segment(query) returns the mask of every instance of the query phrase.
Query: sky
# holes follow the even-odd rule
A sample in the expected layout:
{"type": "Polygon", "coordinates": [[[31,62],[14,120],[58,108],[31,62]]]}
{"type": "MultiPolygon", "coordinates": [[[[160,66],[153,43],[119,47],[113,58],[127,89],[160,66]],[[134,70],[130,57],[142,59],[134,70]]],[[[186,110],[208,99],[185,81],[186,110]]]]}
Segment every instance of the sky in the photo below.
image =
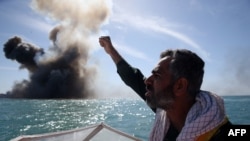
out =
{"type": "MultiPolygon", "coordinates": [[[[150,75],[152,70],[159,60],[159,54],[166,49],[188,49],[198,54],[205,62],[205,73],[202,86],[202,90],[207,90],[222,96],[227,95],[250,95],[250,60],[248,56],[250,49],[250,0],[208,0],[159,0],[155,1],[149,0],[111,0],[107,2],[110,11],[108,16],[98,29],[92,36],[90,40],[92,46],[89,62],[98,66],[98,75],[93,86],[99,90],[98,93],[104,97],[137,97],[135,93],[123,83],[116,72],[116,68],[112,60],[99,45],[98,40],[99,36],[110,36],[114,46],[127,61],[133,66],[139,68],[146,77],[150,75]]],[[[52,44],[49,38],[49,32],[61,22],[41,13],[33,9],[30,0],[0,0],[0,31],[0,42],[2,47],[8,39],[14,36],[20,36],[26,41],[47,50],[52,44]]],[[[15,61],[6,58],[2,49],[0,52],[0,93],[4,94],[12,89],[15,84],[25,79],[29,80],[29,74],[27,70],[19,68],[20,64],[15,61]]]]}

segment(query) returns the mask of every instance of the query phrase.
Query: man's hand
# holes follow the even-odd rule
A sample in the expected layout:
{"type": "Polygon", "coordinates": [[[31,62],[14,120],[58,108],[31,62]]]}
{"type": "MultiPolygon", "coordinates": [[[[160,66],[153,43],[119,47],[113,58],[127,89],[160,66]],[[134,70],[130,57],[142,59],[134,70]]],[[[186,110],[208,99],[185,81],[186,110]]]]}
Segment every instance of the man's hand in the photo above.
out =
{"type": "Polygon", "coordinates": [[[113,46],[111,40],[109,36],[102,36],[99,38],[99,42],[102,47],[103,47],[107,54],[109,54],[115,63],[116,65],[122,58],[121,56],[113,46]]]}
{"type": "Polygon", "coordinates": [[[99,41],[100,45],[104,48],[107,53],[111,55],[111,51],[113,50],[113,46],[111,40],[109,36],[101,36],[99,39],[99,41]]]}

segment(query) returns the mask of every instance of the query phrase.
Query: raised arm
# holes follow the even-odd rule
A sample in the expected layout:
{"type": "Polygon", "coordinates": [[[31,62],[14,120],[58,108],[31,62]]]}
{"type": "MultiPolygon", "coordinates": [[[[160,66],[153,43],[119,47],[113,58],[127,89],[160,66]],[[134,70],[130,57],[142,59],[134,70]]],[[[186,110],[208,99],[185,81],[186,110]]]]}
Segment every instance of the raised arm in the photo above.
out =
{"type": "Polygon", "coordinates": [[[109,36],[103,36],[99,38],[99,42],[102,47],[103,47],[107,54],[109,54],[116,65],[120,60],[121,62],[122,58],[121,56],[113,46],[111,40],[109,36]]]}
{"type": "Polygon", "coordinates": [[[133,89],[141,98],[145,100],[145,98],[146,86],[144,82],[145,77],[144,76],[139,69],[133,67],[128,64],[114,47],[113,46],[110,37],[106,36],[104,36],[99,38],[99,42],[101,46],[105,49],[106,53],[110,55],[112,59],[115,63],[117,67],[117,71],[119,75],[126,85],[127,85],[133,89]]]}

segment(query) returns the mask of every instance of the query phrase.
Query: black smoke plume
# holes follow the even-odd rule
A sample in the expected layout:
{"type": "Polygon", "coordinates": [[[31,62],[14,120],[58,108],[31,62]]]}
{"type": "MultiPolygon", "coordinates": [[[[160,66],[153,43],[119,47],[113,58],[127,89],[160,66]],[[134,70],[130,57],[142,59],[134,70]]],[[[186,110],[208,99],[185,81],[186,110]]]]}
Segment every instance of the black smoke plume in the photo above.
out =
{"type": "Polygon", "coordinates": [[[6,58],[10,59],[15,60],[20,63],[21,63],[21,68],[26,68],[30,71],[36,70],[37,66],[34,59],[33,59],[38,52],[42,54],[44,53],[42,49],[36,48],[36,47],[32,45],[27,43],[23,43],[21,38],[17,37],[13,37],[6,42],[4,46],[4,50],[6,58]]]}
{"type": "MultiPolygon", "coordinates": [[[[21,64],[21,69],[28,69],[30,76],[30,80],[24,80],[21,82],[16,84],[12,90],[7,93],[7,97],[14,98],[41,98],[45,99],[56,98],[84,98],[95,97],[93,91],[88,88],[89,79],[93,80],[95,76],[95,70],[91,68],[90,69],[84,66],[87,58],[87,51],[82,48],[75,43],[68,46],[65,50],[61,50],[60,47],[54,46],[50,48],[57,52],[56,53],[60,52],[60,55],[54,56],[53,55],[53,59],[44,59],[47,61],[39,61],[34,59],[46,57],[46,53],[41,49],[36,47],[31,44],[22,42],[22,39],[19,37],[13,37],[7,41],[4,45],[5,56],[9,59],[15,60],[21,64]]],[[[51,35],[56,36],[54,29],[51,35]]]]}
{"type": "Polygon", "coordinates": [[[88,63],[89,57],[89,51],[92,47],[89,43],[91,36],[98,32],[101,25],[105,20],[109,13],[108,0],[94,0],[88,1],[76,0],[72,1],[68,0],[49,0],[51,1],[43,0],[33,0],[31,5],[34,10],[46,16],[59,22],[60,25],[51,30],[49,37],[53,44],[46,52],[41,48],[36,47],[32,44],[23,42],[20,37],[14,37],[8,40],[4,45],[5,56],[9,59],[14,60],[21,64],[20,68],[29,70],[29,79],[15,84],[12,90],[11,90],[5,94],[0,95],[0,97],[19,98],[39,98],[43,99],[58,98],[94,98],[95,96],[93,83],[97,72],[95,67],[89,67],[88,63]]]}

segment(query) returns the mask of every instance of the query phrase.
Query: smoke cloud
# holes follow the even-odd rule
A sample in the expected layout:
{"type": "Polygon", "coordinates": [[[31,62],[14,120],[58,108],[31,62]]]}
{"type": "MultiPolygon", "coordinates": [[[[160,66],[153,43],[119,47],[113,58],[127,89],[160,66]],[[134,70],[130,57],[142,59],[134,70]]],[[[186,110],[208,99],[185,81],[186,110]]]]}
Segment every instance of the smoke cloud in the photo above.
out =
{"type": "Polygon", "coordinates": [[[228,95],[245,95],[249,94],[249,90],[250,90],[249,86],[250,82],[250,59],[248,54],[249,50],[249,47],[245,47],[239,46],[234,48],[236,49],[230,52],[226,52],[225,58],[226,58],[224,62],[227,64],[224,68],[223,72],[222,73],[224,77],[222,77],[224,81],[221,81],[223,85],[222,88],[224,93],[228,95]]]}
{"type": "Polygon", "coordinates": [[[221,51],[221,59],[219,60],[218,61],[225,65],[219,66],[222,68],[217,69],[215,76],[212,81],[207,83],[205,83],[206,87],[205,89],[208,89],[215,92],[220,95],[249,95],[250,87],[249,88],[250,80],[250,66],[249,49],[249,45],[248,47],[244,46],[233,46],[229,49],[224,51],[223,54],[221,51]]]}
{"type": "Polygon", "coordinates": [[[90,45],[89,40],[92,35],[98,32],[99,28],[105,21],[109,13],[109,8],[106,0],[49,0],[51,1],[43,0],[34,0],[31,5],[33,9],[50,18],[55,20],[60,23],[51,30],[49,37],[53,44],[46,52],[41,48],[35,46],[30,43],[23,42],[21,38],[16,36],[9,39],[4,45],[4,51],[6,58],[14,60],[21,64],[20,68],[28,70],[30,75],[29,80],[23,80],[22,82],[16,83],[11,91],[7,92],[7,97],[14,98],[45,98],[43,99],[52,98],[92,98],[96,96],[94,92],[92,84],[95,78],[97,72],[96,67],[91,67],[87,65],[89,58],[89,52],[93,47],[90,45]]]}

